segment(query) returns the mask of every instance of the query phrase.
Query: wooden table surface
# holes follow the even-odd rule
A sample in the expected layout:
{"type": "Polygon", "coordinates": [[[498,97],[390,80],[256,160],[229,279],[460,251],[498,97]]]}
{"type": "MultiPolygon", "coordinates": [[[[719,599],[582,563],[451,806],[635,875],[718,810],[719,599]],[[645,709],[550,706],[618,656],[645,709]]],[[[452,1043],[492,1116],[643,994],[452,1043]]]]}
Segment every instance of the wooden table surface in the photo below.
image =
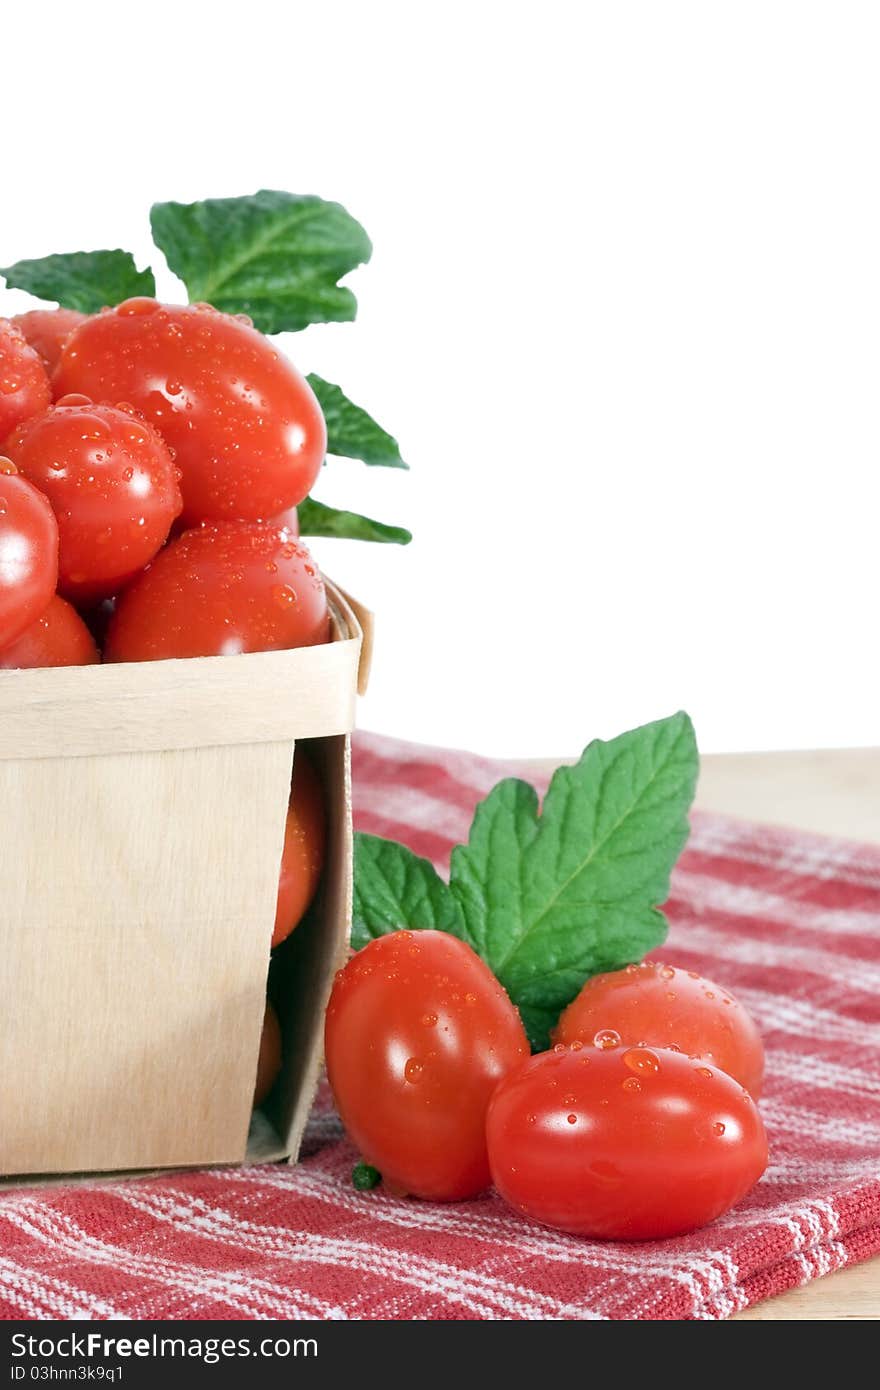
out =
{"type": "MultiPolygon", "coordinates": [[[[696,804],[702,809],[864,841],[880,843],[880,749],[862,750],[848,749],[703,756],[696,804]]],[[[817,1279],[806,1286],[765,1301],[735,1316],[739,1319],[766,1320],[880,1320],[880,1258],[817,1279]]],[[[554,763],[541,764],[548,771],[554,763]]]]}
{"type": "MultiPolygon", "coordinates": [[[[880,844],[880,749],[871,749],[705,756],[696,801],[701,808],[880,844]]],[[[880,1320],[880,1258],[817,1279],[806,1286],[760,1303],[736,1317],[755,1320],[845,1319],[880,1320]]]]}

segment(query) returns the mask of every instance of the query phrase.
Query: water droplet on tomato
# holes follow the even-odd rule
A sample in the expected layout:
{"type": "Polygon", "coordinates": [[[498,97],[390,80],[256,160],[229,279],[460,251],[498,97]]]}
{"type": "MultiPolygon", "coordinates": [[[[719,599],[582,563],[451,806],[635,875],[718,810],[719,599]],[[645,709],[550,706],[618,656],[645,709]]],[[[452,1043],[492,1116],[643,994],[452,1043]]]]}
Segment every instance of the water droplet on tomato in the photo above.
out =
{"type": "Polygon", "coordinates": [[[570,1051],[575,1052],[582,1050],[583,1044],[580,1040],[576,1039],[569,1044],[570,1051]]]}
{"type": "Polygon", "coordinates": [[[56,407],[64,408],[71,407],[88,406],[93,404],[92,398],[86,395],[79,393],[69,393],[57,399],[56,407]]]}
{"type": "Polygon", "coordinates": [[[675,977],[675,969],[667,965],[662,967],[660,970],[660,974],[663,979],[669,980],[675,977]]]}
{"type": "Polygon", "coordinates": [[[577,1116],[571,1112],[567,1117],[567,1121],[569,1125],[573,1125],[577,1123],[577,1116]]]}
{"type": "Polygon", "coordinates": [[[712,1126],[714,1133],[719,1136],[724,1135],[726,1127],[723,1122],[717,1121],[712,1126]]]}
{"type": "Polygon", "coordinates": [[[155,313],[160,306],[155,299],[147,297],[133,297],[119,304],[116,311],[119,316],[128,317],[138,317],[145,316],[155,313]]]}
{"type": "Polygon", "coordinates": [[[712,1071],[707,1067],[701,1066],[696,1068],[697,1074],[706,1079],[711,1079],[713,1075],[712,1071]]]}
{"type": "Polygon", "coordinates": [[[11,459],[5,456],[0,456],[0,475],[4,475],[9,476],[16,475],[18,471],[16,466],[11,459]]]}
{"type": "Polygon", "coordinates": [[[431,1013],[423,1015],[422,1020],[423,1025],[430,1027],[436,1026],[438,1022],[438,1015],[431,1013]]]}
{"type": "Polygon", "coordinates": [[[594,1035],[593,1042],[596,1047],[602,1050],[607,1050],[615,1048],[620,1044],[621,1040],[619,1033],[611,1029],[601,1029],[594,1035]]]}
{"type": "Polygon", "coordinates": [[[282,609],[288,609],[295,605],[297,601],[297,595],[295,590],[290,585],[284,584],[272,586],[271,592],[273,600],[278,607],[282,609]]]}
{"type": "Polygon", "coordinates": [[[628,1092],[639,1092],[641,1089],[641,1082],[636,1076],[626,1077],[622,1084],[622,1088],[628,1092]]]}
{"type": "Polygon", "coordinates": [[[404,1069],[404,1076],[406,1081],[412,1084],[417,1084],[422,1078],[424,1069],[423,1064],[418,1058],[409,1058],[406,1063],[404,1069]]]}
{"type": "Polygon", "coordinates": [[[644,1075],[655,1074],[660,1071],[660,1061],[654,1052],[644,1047],[629,1048],[623,1055],[623,1061],[628,1068],[635,1073],[644,1075]]]}
{"type": "Polygon", "coordinates": [[[566,1045],[562,1043],[556,1043],[553,1050],[557,1054],[564,1054],[567,1050],[566,1045]]]}

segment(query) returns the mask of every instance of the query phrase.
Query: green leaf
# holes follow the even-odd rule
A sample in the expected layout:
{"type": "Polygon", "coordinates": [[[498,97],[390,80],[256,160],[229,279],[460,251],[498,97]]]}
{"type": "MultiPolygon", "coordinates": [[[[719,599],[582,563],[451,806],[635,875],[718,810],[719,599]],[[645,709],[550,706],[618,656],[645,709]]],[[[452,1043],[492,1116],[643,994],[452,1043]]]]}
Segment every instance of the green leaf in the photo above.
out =
{"type": "Polygon", "coordinates": [[[338,510],[308,497],[297,506],[300,533],[304,536],[318,536],[406,545],[412,540],[412,534],[404,528],[389,525],[350,511],[338,510]]]}
{"type": "Polygon", "coordinates": [[[409,468],[401,457],[397,441],[376,423],[368,413],[347,398],[340,387],[312,372],[307,379],[319,402],[327,425],[328,438],[327,453],[360,460],[369,465],[399,468],[409,468]]]}
{"type": "Polygon", "coordinates": [[[590,976],[635,962],[665,939],[667,924],[659,907],[668,897],[671,870],[688,837],[687,815],[695,790],[699,758],[689,716],[680,713],[605,741],[590,743],[577,764],[557,769],[540,809],[535,789],[514,778],[499,782],[476,809],[467,844],[453,849],[448,887],[429,864],[398,844],[372,836],[356,836],[354,946],[400,927],[444,929],[468,942],[496,974],[518,1008],[534,1048],[546,1047],[552,1024],[590,976]]]}
{"type": "Polygon", "coordinates": [[[134,296],[155,296],[156,289],[152,269],[139,271],[131,254],[120,249],[50,255],[44,258],[20,261],[9,267],[0,269],[8,287],[26,291],[37,297],[86,314],[96,313],[105,306],[112,306],[134,296]]]}
{"type": "Polygon", "coordinates": [[[556,770],[539,816],[535,791],[519,781],[502,781],[477,808],[468,843],[452,850],[450,888],[461,905],[465,936],[492,969],[520,1009],[534,1046],[546,1046],[548,1029],[590,976],[637,960],[665,939],[667,924],[659,907],[668,895],[671,870],[688,837],[687,813],[695,790],[698,759],[693,727],[687,715],[681,713],[606,741],[591,742],[576,765],[556,770]]]}
{"type": "Polygon", "coordinates": [[[264,189],[253,196],[207,200],[191,204],[169,202],[154,205],[151,212],[152,234],[171,268],[185,283],[191,301],[208,302],[224,312],[249,314],[257,328],[266,333],[300,330],[311,323],[354,320],[357,303],[351,291],[338,285],[338,280],[370,257],[372,246],[363,228],[341,205],[317,198],[264,189]]]}
{"type": "Polygon", "coordinates": [[[352,944],[357,950],[374,938],[402,928],[441,930],[462,936],[463,925],[460,907],[450,890],[427,860],[420,858],[399,843],[358,832],[355,837],[352,944]]]}

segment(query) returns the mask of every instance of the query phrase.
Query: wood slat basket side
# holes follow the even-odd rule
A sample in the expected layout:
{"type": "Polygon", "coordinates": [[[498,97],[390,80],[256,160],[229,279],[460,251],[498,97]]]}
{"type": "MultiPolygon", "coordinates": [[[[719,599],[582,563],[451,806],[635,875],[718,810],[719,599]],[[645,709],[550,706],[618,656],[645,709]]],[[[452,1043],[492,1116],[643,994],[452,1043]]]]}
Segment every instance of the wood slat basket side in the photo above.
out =
{"type": "Polygon", "coordinates": [[[333,968],[345,948],[350,917],[351,859],[347,737],[352,724],[363,631],[346,596],[333,589],[335,640],[325,648],[124,667],[0,673],[0,1056],[0,1175],[103,1172],[242,1161],[245,1154],[264,1003],[279,866],[296,739],[314,737],[328,805],[330,844],[321,907],[291,951],[303,955],[301,974],[282,972],[288,1038],[284,1090],[272,1118],[280,1154],[296,1149],[320,1060],[321,1018],[333,968]]]}

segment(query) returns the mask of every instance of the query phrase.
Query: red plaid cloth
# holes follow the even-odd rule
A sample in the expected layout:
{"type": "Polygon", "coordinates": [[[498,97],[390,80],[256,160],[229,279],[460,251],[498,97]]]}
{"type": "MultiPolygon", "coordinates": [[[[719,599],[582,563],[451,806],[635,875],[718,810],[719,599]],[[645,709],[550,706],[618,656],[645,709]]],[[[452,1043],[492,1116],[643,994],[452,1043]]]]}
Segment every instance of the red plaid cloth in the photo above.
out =
{"type": "MultiPolygon", "coordinates": [[[[754,1013],[764,1031],[769,1075],[762,1107],[771,1140],[771,1165],[757,1189],[736,1210],[693,1236],[646,1244],[597,1243],[555,1234],[521,1218],[492,1195],[458,1205],[436,1205],[354,1192],[349,1178],[356,1155],[344,1138],[325,1091],[318,1099],[300,1165],[179,1173],[156,1179],[4,1194],[0,1199],[0,1315],[9,1318],[210,1318],[719,1319],[768,1296],[880,1253],[880,850],[697,814],[690,844],[675,874],[665,959],[698,970],[732,988],[754,1013]]],[[[401,839],[440,866],[467,830],[475,801],[509,768],[473,757],[360,736],[355,749],[356,821],[364,829],[401,839]]]]}

